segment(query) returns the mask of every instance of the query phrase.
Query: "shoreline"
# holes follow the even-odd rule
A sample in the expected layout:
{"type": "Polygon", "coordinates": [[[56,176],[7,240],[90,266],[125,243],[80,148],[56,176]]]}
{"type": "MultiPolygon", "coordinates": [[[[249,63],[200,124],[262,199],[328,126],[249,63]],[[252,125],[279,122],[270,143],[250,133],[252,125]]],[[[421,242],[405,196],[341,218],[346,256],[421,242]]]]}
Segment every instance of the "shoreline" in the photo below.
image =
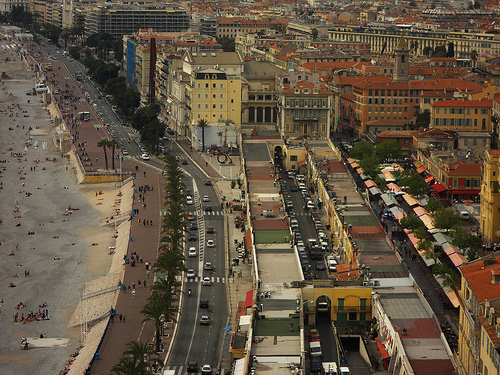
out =
{"type": "MultiPolygon", "coordinates": [[[[0,163],[2,188],[0,192],[0,208],[2,224],[0,224],[0,265],[0,281],[5,288],[0,296],[3,300],[0,317],[4,339],[0,347],[0,373],[5,374],[32,373],[59,373],[81,343],[78,326],[69,326],[77,313],[80,299],[87,286],[111,275],[117,276],[125,270],[118,253],[127,251],[130,222],[125,221],[118,226],[119,237],[114,239],[114,227],[101,226],[101,220],[114,214],[114,209],[119,208],[125,213],[132,205],[132,183],[123,187],[119,203],[115,200],[119,190],[114,183],[94,185],[78,185],[78,174],[68,160],[55,150],[53,139],[54,127],[46,110],[39,101],[39,96],[23,96],[33,86],[34,74],[28,71],[25,63],[17,58],[14,52],[5,49],[0,52],[1,61],[8,55],[11,61],[1,62],[0,69],[9,75],[11,79],[3,79],[0,88],[1,130],[4,135],[0,141],[0,159],[6,163],[0,163]],[[21,337],[38,338],[41,333],[47,336],[46,342],[58,338],[68,339],[67,344],[24,351],[20,350],[21,337]],[[51,320],[35,321],[29,324],[13,324],[11,315],[27,313],[30,309],[35,312],[45,303],[51,320]],[[95,191],[104,191],[103,202],[95,198],[95,191]],[[23,154],[21,159],[13,158],[9,152],[18,152],[23,154]],[[110,246],[116,246],[114,257],[107,253],[110,246]],[[30,126],[35,129],[28,138],[26,131],[30,126]],[[26,307],[18,310],[14,309],[21,301],[26,307]],[[23,277],[23,271],[30,271],[30,277],[23,277]],[[69,205],[78,210],[66,212],[69,205]],[[8,289],[11,282],[17,286],[8,289]],[[33,231],[34,235],[25,235],[29,231],[33,231]],[[16,255],[8,256],[12,251],[16,255]]],[[[83,366],[79,374],[86,368],[95,351],[89,341],[87,349],[83,348],[70,367],[72,372],[83,366]],[[83,364],[87,351],[91,354],[89,359],[83,364]]],[[[94,336],[97,336],[101,323],[97,323],[94,336]]],[[[108,296],[111,302],[116,301],[116,294],[108,296]]],[[[74,155],[69,161],[75,162],[74,155]]]]}

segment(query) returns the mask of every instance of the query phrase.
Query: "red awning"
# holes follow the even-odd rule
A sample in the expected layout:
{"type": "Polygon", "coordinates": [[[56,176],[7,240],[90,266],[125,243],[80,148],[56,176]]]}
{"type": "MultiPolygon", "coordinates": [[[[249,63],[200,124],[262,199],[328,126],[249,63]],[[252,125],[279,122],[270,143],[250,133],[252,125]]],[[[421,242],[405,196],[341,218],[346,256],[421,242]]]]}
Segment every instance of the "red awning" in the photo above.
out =
{"type": "Polygon", "coordinates": [[[480,192],[480,190],[451,190],[452,194],[479,194],[480,192]]]}
{"type": "Polygon", "coordinates": [[[381,342],[379,337],[378,336],[375,340],[378,348],[381,354],[383,359],[391,358],[385,347],[381,342]]]}
{"type": "Polygon", "coordinates": [[[246,295],[245,304],[245,308],[248,308],[253,306],[253,290],[249,290],[251,291],[247,291],[246,295]]]}
{"type": "Polygon", "coordinates": [[[425,168],[424,167],[420,167],[416,169],[416,172],[419,173],[419,174],[424,172],[425,170],[425,168]]]}
{"type": "Polygon", "coordinates": [[[426,179],[425,177],[425,182],[427,182],[427,183],[433,180],[435,178],[431,175],[429,175],[426,179]]]}
{"type": "Polygon", "coordinates": [[[447,190],[447,188],[443,185],[439,183],[437,183],[431,186],[431,188],[432,188],[437,192],[439,193],[447,190]]]}

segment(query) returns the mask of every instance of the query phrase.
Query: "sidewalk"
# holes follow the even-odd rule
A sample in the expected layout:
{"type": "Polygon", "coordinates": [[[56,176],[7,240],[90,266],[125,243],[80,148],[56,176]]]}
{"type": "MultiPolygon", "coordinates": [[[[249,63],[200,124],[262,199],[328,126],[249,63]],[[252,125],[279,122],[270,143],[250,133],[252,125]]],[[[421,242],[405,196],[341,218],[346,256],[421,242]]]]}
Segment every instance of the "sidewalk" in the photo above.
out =
{"type": "MultiPolygon", "coordinates": [[[[162,178],[161,172],[141,164],[139,168],[135,182],[135,199],[133,209],[139,209],[139,213],[132,219],[130,238],[127,254],[130,260],[133,252],[137,253],[139,260],[133,267],[131,263],[126,266],[123,284],[130,290],[120,292],[115,308],[117,314],[110,323],[99,350],[99,360],[94,361],[92,368],[92,374],[110,374],[113,366],[117,364],[125,349],[128,342],[138,340],[152,342],[155,332],[154,322],[143,323],[143,316],[140,312],[150,294],[149,286],[153,283],[153,272],[147,273],[145,262],[152,264],[156,261],[160,238],[161,224],[161,208],[163,207],[162,178]],[[145,201],[139,199],[139,187],[147,185],[153,189],[145,193],[145,201]],[[153,225],[145,225],[143,220],[152,220],[153,225]],[[135,282],[135,296],[131,293],[134,289],[131,282],[135,282]],[[125,320],[120,322],[119,315],[125,316],[125,320]]],[[[169,326],[165,333],[164,342],[165,347],[169,346],[172,338],[173,328],[169,326]]]]}

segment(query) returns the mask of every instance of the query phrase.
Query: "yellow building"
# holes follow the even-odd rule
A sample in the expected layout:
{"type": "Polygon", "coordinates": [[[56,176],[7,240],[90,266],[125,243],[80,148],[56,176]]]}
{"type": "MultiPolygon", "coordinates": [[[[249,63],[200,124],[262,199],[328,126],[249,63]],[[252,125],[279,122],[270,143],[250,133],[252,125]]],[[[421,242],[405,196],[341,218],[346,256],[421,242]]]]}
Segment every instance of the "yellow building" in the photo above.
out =
{"type": "Polygon", "coordinates": [[[498,374],[500,369],[500,286],[500,257],[486,257],[475,262],[460,267],[461,274],[460,303],[458,355],[461,365],[459,369],[461,374],[480,374],[487,375],[498,374]]]}
{"type": "Polygon", "coordinates": [[[327,302],[332,321],[339,325],[344,325],[348,324],[352,325],[363,324],[367,321],[372,321],[372,308],[371,295],[372,289],[368,287],[358,287],[354,286],[344,287],[338,286],[334,287],[328,286],[322,287],[317,285],[315,286],[309,286],[302,289],[302,296],[305,316],[307,316],[307,324],[314,325],[316,313],[321,313],[318,309],[318,304],[322,302],[327,302]]]}
{"type": "Polygon", "coordinates": [[[492,132],[492,124],[491,120],[493,103],[491,100],[463,100],[443,100],[431,104],[431,116],[430,127],[439,129],[445,131],[461,131],[484,132],[492,132]]]}
{"type": "Polygon", "coordinates": [[[484,152],[483,163],[483,170],[480,199],[481,197],[481,213],[480,228],[483,236],[492,241],[498,241],[500,238],[500,193],[499,189],[500,167],[500,150],[487,150],[484,152]]]}
{"type": "Polygon", "coordinates": [[[235,143],[234,139],[238,137],[239,130],[241,125],[241,77],[234,75],[228,75],[223,70],[215,69],[197,69],[192,72],[190,81],[186,86],[186,116],[188,120],[189,131],[193,142],[198,147],[201,140],[197,126],[198,122],[203,119],[208,122],[209,128],[205,128],[205,140],[210,139],[205,144],[212,145],[225,146],[229,143],[235,143]],[[215,132],[215,128],[219,129],[215,132]]]}

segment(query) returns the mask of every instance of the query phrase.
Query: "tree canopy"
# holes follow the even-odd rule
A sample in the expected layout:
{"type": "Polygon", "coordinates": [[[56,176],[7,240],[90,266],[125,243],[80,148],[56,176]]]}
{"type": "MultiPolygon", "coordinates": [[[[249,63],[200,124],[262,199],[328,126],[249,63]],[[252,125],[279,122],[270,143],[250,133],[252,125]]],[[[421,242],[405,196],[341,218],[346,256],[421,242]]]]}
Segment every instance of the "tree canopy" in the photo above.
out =
{"type": "Polygon", "coordinates": [[[431,214],[433,221],[435,227],[440,229],[449,230],[461,223],[462,220],[459,215],[455,214],[452,208],[448,208],[444,209],[438,210],[431,214]]]}
{"type": "Polygon", "coordinates": [[[428,192],[428,188],[425,182],[422,178],[418,173],[414,173],[408,177],[403,177],[401,180],[401,186],[403,186],[408,187],[408,188],[407,192],[412,195],[416,196],[420,196],[425,194],[428,192]]]}
{"type": "Polygon", "coordinates": [[[375,152],[381,161],[385,161],[391,159],[396,159],[400,157],[401,153],[401,145],[395,140],[389,140],[391,141],[380,142],[375,148],[375,152]]]}
{"type": "Polygon", "coordinates": [[[374,148],[373,144],[371,142],[365,141],[364,140],[357,143],[354,146],[349,153],[349,157],[357,159],[361,159],[366,156],[369,156],[373,154],[374,148]]]}

